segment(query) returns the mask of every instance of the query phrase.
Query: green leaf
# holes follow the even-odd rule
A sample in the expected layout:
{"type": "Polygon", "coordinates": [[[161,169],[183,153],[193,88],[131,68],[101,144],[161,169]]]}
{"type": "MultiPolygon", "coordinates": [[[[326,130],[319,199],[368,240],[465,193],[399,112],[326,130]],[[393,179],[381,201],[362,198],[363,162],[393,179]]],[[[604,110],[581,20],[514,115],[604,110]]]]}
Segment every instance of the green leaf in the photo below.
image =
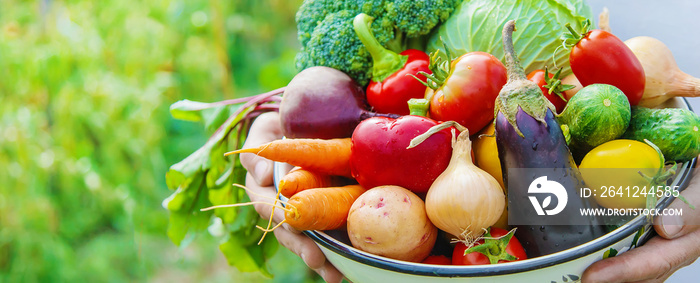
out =
{"type": "Polygon", "coordinates": [[[638,246],[641,236],[645,233],[646,228],[647,227],[643,226],[639,229],[638,229],[636,233],[630,246],[630,250],[631,249],[638,246]]]}
{"type": "Polygon", "coordinates": [[[181,161],[171,166],[166,176],[166,182],[169,188],[173,189],[179,187],[187,180],[192,178],[197,174],[201,174],[210,169],[212,152],[221,152],[220,146],[225,143],[226,139],[233,128],[247,115],[254,109],[250,107],[237,115],[229,117],[204,145],[181,161]]]}
{"type": "Polygon", "coordinates": [[[209,169],[206,174],[206,183],[207,187],[216,187],[216,182],[228,171],[227,167],[231,168],[234,166],[230,160],[231,159],[237,158],[237,156],[231,157],[225,157],[224,154],[227,150],[227,143],[218,143],[211,149],[209,157],[209,169]]]}
{"type": "Polygon", "coordinates": [[[554,65],[563,69],[562,73],[563,77],[571,73],[568,60],[569,52],[561,47],[560,35],[566,31],[564,24],[571,23],[575,29],[580,29],[582,20],[593,18],[592,9],[582,0],[556,0],[552,1],[520,0],[470,0],[468,5],[459,5],[447,21],[440,26],[431,36],[427,44],[426,51],[431,52],[439,50],[441,55],[445,55],[445,48],[441,46],[443,40],[447,45],[451,54],[463,54],[474,51],[481,51],[489,53],[504,62],[504,54],[501,34],[504,24],[509,20],[515,20],[517,30],[513,35],[515,49],[526,74],[546,66],[554,65]]]}
{"type": "Polygon", "coordinates": [[[226,242],[222,243],[219,247],[226,258],[229,265],[234,266],[239,270],[243,272],[259,272],[268,277],[272,277],[265,263],[276,251],[278,247],[277,241],[272,237],[267,238],[258,246],[257,242],[252,244],[241,240],[248,237],[239,233],[232,233],[228,238],[226,242]]]}
{"type": "Polygon", "coordinates": [[[240,106],[236,105],[231,105],[231,102],[237,101],[239,100],[222,101],[210,103],[201,102],[184,99],[173,103],[170,107],[171,116],[175,119],[196,122],[203,121],[206,130],[214,131],[226,121],[240,106]]]}
{"type": "Polygon", "coordinates": [[[188,99],[184,99],[171,104],[170,108],[170,112],[173,118],[181,120],[191,121],[196,122],[200,121],[202,118],[201,110],[208,108],[204,106],[208,105],[208,103],[186,100],[188,99]]]}
{"type": "Polygon", "coordinates": [[[163,201],[163,207],[171,211],[178,211],[183,210],[188,202],[191,203],[196,199],[198,191],[202,183],[202,179],[201,175],[196,175],[195,177],[189,180],[182,182],[181,184],[174,193],[163,201]]]}
{"type": "MultiPolygon", "coordinates": [[[[217,183],[215,188],[211,187],[209,190],[209,200],[214,206],[219,205],[238,203],[240,199],[238,192],[237,193],[238,188],[232,186],[233,183],[231,174],[233,171],[231,167],[222,177],[223,182],[219,184],[217,183]]],[[[238,208],[223,208],[214,210],[215,215],[221,219],[223,223],[231,223],[235,221],[237,214],[238,208]]]]}
{"type": "Polygon", "coordinates": [[[203,231],[207,228],[213,211],[200,211],[200,209],[211,206],[207,195],[209,191],[204,187],[204,183],[199,176],[189,186],[180,188],[168,199],[172,199],[165,205],[170,211],[170,216],[167,234],[173,243],[179,246],[189,233],[195,233],[203,231]]]}
{"type": "Polygon", "coordinates": [[[239,107],[224,106],[203,110],[201,114],[206,131],[212,132],[219,128],[235,111],[239,107]]]}
{"type": "Polygon", "coordinates": [[[617,249],[611,248],[605,252],[603,256],[603,259],[607,259],[607,258],[616,256],[618,253],[617,249]]]}

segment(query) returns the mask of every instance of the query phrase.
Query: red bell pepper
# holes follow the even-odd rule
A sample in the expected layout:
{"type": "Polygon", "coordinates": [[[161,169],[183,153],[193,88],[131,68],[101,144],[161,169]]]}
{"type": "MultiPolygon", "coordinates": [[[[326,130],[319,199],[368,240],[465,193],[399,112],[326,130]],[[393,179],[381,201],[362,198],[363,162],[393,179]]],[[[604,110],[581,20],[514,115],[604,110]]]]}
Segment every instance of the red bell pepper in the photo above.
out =
{"type": "Polygon", "coordinates": [[[426,88],[420,81],[416,80],[413,75],[425,80],[425,77],[418,72],[432,73],[429,68],[430,58],[425,52],[414,49],[409,49],[398,54],[383,47],[371,32],[370,26],[374,18],[363,13],[355,17],[353,22],[356,33],[373,58],[372,80],[367,87],[366,93],[368,104],[373,107],[374,111],[381,113],[389,113],[403,115],[409,114],[408,101],[412,98],[424,98],[426,88]]]}

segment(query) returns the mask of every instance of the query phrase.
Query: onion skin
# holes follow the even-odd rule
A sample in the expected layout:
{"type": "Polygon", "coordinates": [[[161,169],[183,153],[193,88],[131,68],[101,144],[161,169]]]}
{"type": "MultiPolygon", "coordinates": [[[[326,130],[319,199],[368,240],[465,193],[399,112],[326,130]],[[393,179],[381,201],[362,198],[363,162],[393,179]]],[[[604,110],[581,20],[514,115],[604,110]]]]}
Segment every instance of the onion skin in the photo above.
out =
{"type": "Polygon", "coordinates": [[[641,102],[637,105],[649,108],[657,107],[669,99],[679,96],[682,97],[696,97],[700,96],[700,79],[687,74],[680,70],[670,50],[664,43],[657,39],[646,36],[640,36],[626,40],[625,43],[632,51],[641,63],[645,73],[645,87],[641,102]]]}
{"type": "Polygon", "coordinates": [[[497,223],[505,208],[505,196],[498,181],[485,171],[475,166],[472,161],[471,154],[471,144],[468,131],[464,130],[459,136],[455,145],[450,162],[447,168],[435,181],[430,188],[426,197],[426,211],[432,223],[440,229],[463,240],[473,239],[481,235],[485,229],[497,223]]]}

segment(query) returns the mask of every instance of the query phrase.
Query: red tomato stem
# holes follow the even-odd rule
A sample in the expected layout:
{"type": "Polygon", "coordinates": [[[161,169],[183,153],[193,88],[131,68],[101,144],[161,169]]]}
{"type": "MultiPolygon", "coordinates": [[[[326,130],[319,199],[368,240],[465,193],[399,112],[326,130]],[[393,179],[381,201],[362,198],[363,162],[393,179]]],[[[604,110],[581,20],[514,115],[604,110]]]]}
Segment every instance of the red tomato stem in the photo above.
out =
{"type": "Polygon", "coordinates": [[[512,238],[515,232],[516,228],[514,228],[504,235],[499,237],[491,237],[490,228],[488,233],[484,237],[484,243],[476,245],[464,251],[464,255],[474,252],[479,252],[486,256],[489,260],[490,264],[497,264],[500,260],[509,261],[513,261],[519,259],[513,255],[509,254],[506,249],[512,238]]]}

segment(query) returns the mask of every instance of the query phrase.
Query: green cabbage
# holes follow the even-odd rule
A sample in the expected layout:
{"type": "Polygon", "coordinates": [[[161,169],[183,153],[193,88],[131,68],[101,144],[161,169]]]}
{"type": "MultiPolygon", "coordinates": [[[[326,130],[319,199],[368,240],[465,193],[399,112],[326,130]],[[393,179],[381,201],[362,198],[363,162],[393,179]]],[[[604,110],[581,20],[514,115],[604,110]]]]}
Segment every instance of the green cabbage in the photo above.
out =
{"type": "Polygon", "coordinates": [[[536,69],[542,69],[546,66],[562,68],[562,77],[570,73],[568,57],[570,51],[562,47],[561,35],[567,31],[565,24],[570,23],[573,28],[578,31],[582,28],[581,24],[584,19],[592,19],[592,11],[584,0],[465,0],[455,11],[451,16],[430,38],[427,47],[427,51],[432,52],[439,49],[444,57],[442,38],[453,57],[472,51],[480,51],[487,52],[505,62],[502,40],[502,28],[507,21],[512,19],[516,20],[516,31],[513,35],[514,46],[521,63],[527,74],[536,69]]]}

